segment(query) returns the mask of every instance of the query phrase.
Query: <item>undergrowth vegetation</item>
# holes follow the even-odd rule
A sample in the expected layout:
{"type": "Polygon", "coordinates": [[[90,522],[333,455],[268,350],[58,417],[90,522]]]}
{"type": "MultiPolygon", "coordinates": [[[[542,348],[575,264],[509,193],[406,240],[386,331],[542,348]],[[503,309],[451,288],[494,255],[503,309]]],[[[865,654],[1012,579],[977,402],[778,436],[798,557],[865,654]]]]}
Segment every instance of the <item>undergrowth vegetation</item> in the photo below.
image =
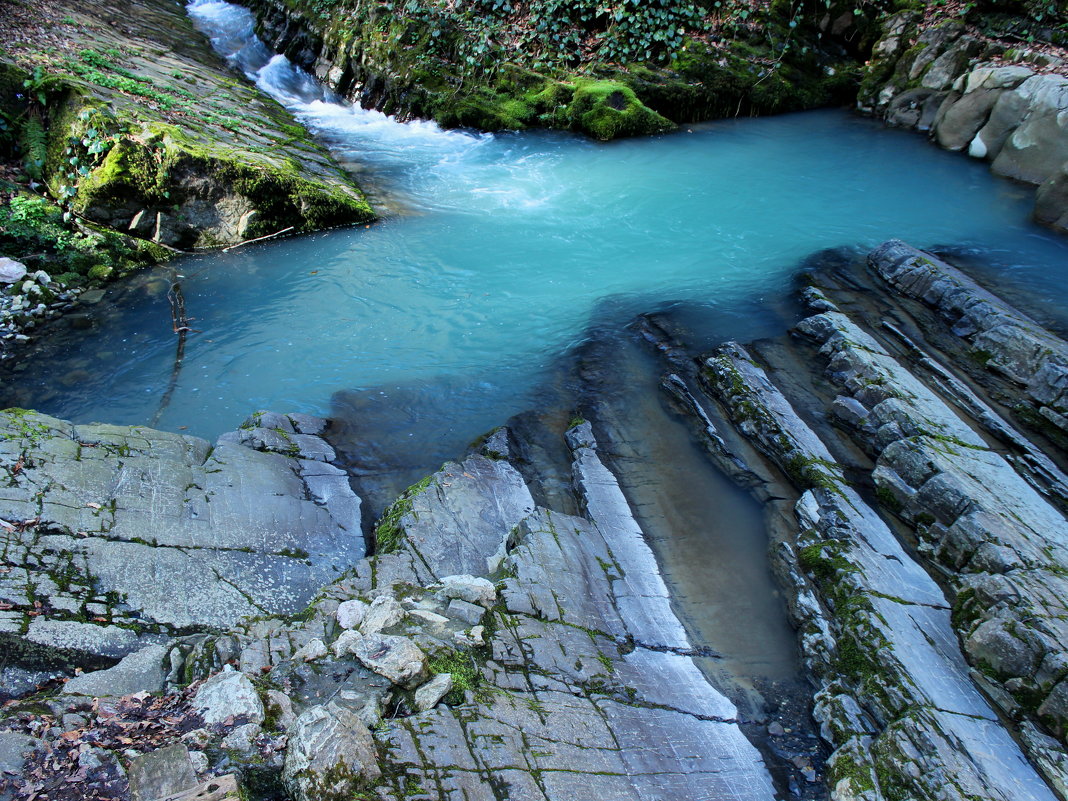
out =
{"type": "Polygon", "coordinates": [[[62,283],[72,285],[105,279],[165,257],[152,244],[131,239],[106,229],[71,220],[57,204],[45,198],[18,191],[12,186],[6,192],[0,187],[0,256],[14,256],[32,269],[42,269],[62,283]]]}

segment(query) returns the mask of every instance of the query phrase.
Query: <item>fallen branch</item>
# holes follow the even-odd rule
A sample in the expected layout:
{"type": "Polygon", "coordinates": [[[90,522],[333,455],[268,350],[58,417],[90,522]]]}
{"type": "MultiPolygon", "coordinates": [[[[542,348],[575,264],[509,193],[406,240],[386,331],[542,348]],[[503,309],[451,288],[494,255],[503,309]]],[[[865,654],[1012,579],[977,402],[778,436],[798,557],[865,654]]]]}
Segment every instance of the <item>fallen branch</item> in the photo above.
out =
{"type": "Polygon", "coordinates": [[[272,234],[240,242],[236,244],[223,248],[223,252],[227,252],[234,249],[242,246],[248,244],[269,239],[275,237],[293,230],[295,226],[290,226],[272,234]]]}

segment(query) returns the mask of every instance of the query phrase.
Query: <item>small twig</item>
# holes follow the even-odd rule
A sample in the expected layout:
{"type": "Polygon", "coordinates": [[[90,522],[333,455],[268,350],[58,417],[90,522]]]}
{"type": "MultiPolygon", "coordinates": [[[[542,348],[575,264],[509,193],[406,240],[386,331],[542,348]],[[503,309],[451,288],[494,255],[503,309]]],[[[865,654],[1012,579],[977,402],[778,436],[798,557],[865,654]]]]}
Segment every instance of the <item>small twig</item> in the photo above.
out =
{"type": "Polygon", "coordinates": [[[272,234],[240,242],[222,249],[224,253],[244,245],[276,237],[289,231],[293,230],[295,226],[290,226],[272,234]]]}

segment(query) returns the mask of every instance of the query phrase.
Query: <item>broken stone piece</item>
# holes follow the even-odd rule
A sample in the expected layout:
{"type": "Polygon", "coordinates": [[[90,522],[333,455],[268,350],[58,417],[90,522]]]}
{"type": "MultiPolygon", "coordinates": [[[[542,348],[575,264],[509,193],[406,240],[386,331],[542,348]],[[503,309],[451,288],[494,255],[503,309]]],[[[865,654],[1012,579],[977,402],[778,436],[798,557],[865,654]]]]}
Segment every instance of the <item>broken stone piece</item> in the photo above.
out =
{"type": "Polygon", "coordinates": [[[153,801],[192,789],[197,785],[197,779],[186,746],[179,743],[155,750],[136,757],[130,762],[128,773],[130,789],[134,801],[153,801]]]}
{"type": "Polygon", "coordinates": [[[453,599],[457,598],[469,603],[478,604],[487,608],[491,607],[496,601],[496,589],[492,582],[484,578],[467,575],[454,575],[443,577],[442,582],[446,597],[453,599]]]}
{"type": "Polygon", "coordinates": [[[452,675],[448,673],[442,673],[435,676],[428,682],[418,688],[415,692],[415,706],[420,711],[425,711],[434,707],[452,690],[453,682],[452,675]]]}
{"type": "Polygon", "coordinates": [[[263,706],[255,689],[248,677],[227,665],[223,671],[209,678],[197,691],[193,699],[193,706],[199,713],[207,725],[221,724],[229,718],[239,719],[244,717],[247,722],[261,724],[265,718],[263,706]]]}

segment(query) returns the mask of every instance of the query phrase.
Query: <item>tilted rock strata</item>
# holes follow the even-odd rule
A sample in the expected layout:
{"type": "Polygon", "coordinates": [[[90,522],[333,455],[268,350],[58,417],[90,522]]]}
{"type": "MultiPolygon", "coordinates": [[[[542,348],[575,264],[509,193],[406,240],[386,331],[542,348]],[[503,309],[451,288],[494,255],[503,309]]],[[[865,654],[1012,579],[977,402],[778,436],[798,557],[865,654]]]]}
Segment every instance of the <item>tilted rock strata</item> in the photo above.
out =
{"type": "Polygon", "coordinates": [[[215,737],[241,730],[258,765],[275,771],[296,801],[377,793],[376,797],[437,799],[463,792],[468,799],[561,799],[646,798],[662,792],[680,798],[709,797],[771,799],[776,795],[760,756],[740,730],[734,705],[710,685],[692,661],[687,636],[669,607],[664,581],[611,473],[600,462],[588,424],[572,432],[576,488],[590,510],[589,519],[533,507],[521,475],[508,462],[477,456],[446,466],[407,498],[414,510],[405,514],[396,551],[360,562],[353,575],[328,586],[298,621],[271,618],[240,626],[227,634],[186,638],[171,649],[172,680],[195,679],[231,660],[241,672],[221,672],[203,684],[195,698],[214,698],[213,719],[230,712],[215,737]],[[454,567],[497,563],[496,585],[472,575],[416,576],[426,568],[418,554],[443,552],[459,541],[454,567]],[[266,720],[247,707],[244,680],[268,685],[266,720]],[[365,633],[375,609],[395,609],[380,632],[365,633]],[[393,670],[420,660],[434,676],[393,670]],[[479,610],[478,623],[456,612],[458,602],[479,610]],[[451,682],[453,690],[442,698],[426,699],[451,682]],[[231,703],[220,695],[231,684],[236,688],[231,703]],[[282,734],[288,733],[288,747],[276,750],[282,734]],[[365,614],[352,616],[355,603],[365,614]]]}
{"type": "Polygon", "coordinates": [[[975,357],[1023,388],[1035,411],[1060,429],[1068,430],[1068,345],[1021,312],[984,289],[956,268],[940,259],[897,240],[891,240],[869,254],[868,263],[894,290],[932,306],[950,325],[953,333],[967,341],[975,357]]]}
{"type": "MultiPolygon", "coordinates": [[[[955,619],[969,659],[1017,699],[1005,711],[1016,712],[1016,702],[1063,737],[1068,731],[1065,651],[1068,644],[1064,600],[1068,591],[1068,520],[1027,479],[1029,475],[997,452],[932,391],[912,376],[877,342],[842,313],[826,311],[801,322],[797,329],[817,342],[827,361],[827,376],[854,402],[843,422],[877,460],[873,476],[879,495],[916,528],[923,548],[953,573],[957,594],[955,619]]],[[[971,344],[992,349],[987,363],[1025,386],[1031,397],[1047,400],[1068,365],[1068,346],[943,262],[934,261],[900,243],[888,243],[871,254],[869,261],[896,289],[924,300],[950,319],[955,333],[974,333],[971,344]]]]}
{"type": "Polygon", "coordinates": [[[123,1],[109,4],[60,3],[49,7],[47,20],[35,20],[31,13],[14,16],[26,28],[14,31],[0,66],[0,99],[8,101],[6,86],[19,87],[42,62],[46,70],[48,155],[42,170],[53,195],[61,198],[67,185],[75,189],[70,205],[84,218],[140,238],[180,248],[227,245],[292,227],[300,232],[370,220],[374,216],[362,193],[322,145],[315,143],[287,110],[255,88],[240,81],[193,26],[182,5],[164,0],[123,1]],[[64,19],[62,48],[45,35],[54,19],[64,19]],[[71,156],[87,173],[71,180],[71,156]],[[99,152],[88,152],[94,137],[107,145],[99,152]]]}
{"type": "Polygon", "coordinates": [[[827,448],[743,348],[730,344],[706,362],[707,387],[726,404],[741,429],[805,491],[796,507],[800,528],[796,552],[783,555],[815,574],[817,582],[800,587],[791,609],[801,630],[806,659],[823,684],[816,708],[826,735],[837,748],[829,763],[830,783],[837,797],[855,797],[867,791],[882,799],[903,792],[923,798],[1054,798],[972,682],[950,623],[950,608],[939,587],[903,549],[888,526],[845,480],[827,448]]]}

